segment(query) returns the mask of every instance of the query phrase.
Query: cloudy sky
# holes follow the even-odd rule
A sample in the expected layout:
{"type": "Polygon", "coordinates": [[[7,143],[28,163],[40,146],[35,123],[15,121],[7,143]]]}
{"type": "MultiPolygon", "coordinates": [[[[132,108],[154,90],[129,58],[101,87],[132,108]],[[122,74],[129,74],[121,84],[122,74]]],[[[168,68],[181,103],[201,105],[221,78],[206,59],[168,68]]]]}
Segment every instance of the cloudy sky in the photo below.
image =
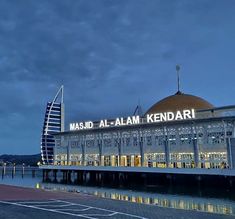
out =
{"type": "Polygon", "coordinates": [[[176,1],[168,0],[42,0],[38,1],[30,0],[0,0],[0,99],[0,120],[1,124],[0,135],[0,154],[6,153],[13,154],[32,154],[40,152],[40,139],[46,102],[53,98],[62,83],[65,87],[66,129],[70,121],[91,120],[121,116],[132,115],[139,99],[144,111],[157,101],[176,92],[176,79],[175,66],[178,62],[181,66],[181,83],[183,92],[201,96],[216,106],[229,105],[235,104],[235,0],[180,0],[176,1]]]}

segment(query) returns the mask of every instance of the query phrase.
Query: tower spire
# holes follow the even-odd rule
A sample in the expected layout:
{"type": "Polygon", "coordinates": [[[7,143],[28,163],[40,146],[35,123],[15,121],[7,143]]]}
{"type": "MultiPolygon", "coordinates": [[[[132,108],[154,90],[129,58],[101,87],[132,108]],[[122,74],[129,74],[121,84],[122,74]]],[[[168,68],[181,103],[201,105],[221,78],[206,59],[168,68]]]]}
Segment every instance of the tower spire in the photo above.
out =
{"type": "Polygon", "coordinates": [[[60,94],[61,94],[60,99],[61,99],[61,103],[63,103],[64,99],[64,86],[62,85],[59,89],[55,97],[54,98],[53,102],[54,102],[58,99],[59,95],[60,94]]]}
{"type": "Polygon", "coordinates": [[[177,78],[177,90],[178,88],[177,93],[181,93],[180,88],[180,78],[179,73],[180,69],[180,65],[177,64],[176,66],[177,78]]]}

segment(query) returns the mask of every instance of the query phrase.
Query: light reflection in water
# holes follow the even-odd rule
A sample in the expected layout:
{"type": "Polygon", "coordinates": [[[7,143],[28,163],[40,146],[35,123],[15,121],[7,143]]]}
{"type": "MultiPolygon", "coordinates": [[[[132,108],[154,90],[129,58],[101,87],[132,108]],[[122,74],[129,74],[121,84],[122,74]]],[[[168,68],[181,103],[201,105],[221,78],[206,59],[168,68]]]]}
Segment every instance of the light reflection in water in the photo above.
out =
{"type": "Polygon", "coordinates": [[[165,207],[178,209],[189,210],[194,210],[211,213],[231,215],[235,215],[235,202],[227,200],[221,199],[210,198],[194,197],[180,195],[162,194],[146,192],[142,192],[126,190],[116,189],[103,188],[80,186],[75,186],[61,185],[49,183],[41,183],[39,188],[50,190],[52,190],[84,193],[104,198],[108,198],[118,200],[127,201],[146,204],[156,205],[160,207],[165,207]]]}

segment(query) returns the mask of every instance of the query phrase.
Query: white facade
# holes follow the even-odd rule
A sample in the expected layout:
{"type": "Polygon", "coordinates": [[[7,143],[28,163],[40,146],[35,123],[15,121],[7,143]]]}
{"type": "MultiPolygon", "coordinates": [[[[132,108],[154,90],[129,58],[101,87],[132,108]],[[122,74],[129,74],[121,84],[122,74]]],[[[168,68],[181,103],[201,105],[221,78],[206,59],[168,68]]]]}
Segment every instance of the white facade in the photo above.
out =
{"type": "Polygon", "coordinates": [[[88,129],[84,129],[62,132],[55,135],[56,143],[54,150],[54,165],[68,165],[91,166],[116,166],[174,168],[235,168],[235,129],[235,106],[213,108],[215,109],[195,111],[195,118],[186,118],[185,120],[153,122],[149,123],[146,121],[146,117],[140,117],[140,124],[126,124],[124,119],[125,125],[101,127],[96,123],[88,129]]]}

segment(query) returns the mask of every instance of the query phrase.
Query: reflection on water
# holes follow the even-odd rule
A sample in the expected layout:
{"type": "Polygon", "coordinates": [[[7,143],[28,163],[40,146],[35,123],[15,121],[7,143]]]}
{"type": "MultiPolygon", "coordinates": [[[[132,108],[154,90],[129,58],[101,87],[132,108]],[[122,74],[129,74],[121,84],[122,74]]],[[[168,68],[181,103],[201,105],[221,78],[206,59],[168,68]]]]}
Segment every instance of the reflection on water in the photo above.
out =
{"type": "Polygon", "coordinates": [[[93,187],[77,186],[64,185],[48,183],[41,183],[40,188],[48,190],[56,190],[63,191],[84,193],[94,195],[100,197],[133,202],[140,203],[156,205],[160,207],[164,207],[180,209],[189,210],[194,210],[212,213],[232,215],[235,215],[235,202],[228,200],[211,198],[193,197],[187,196],[166,194],[162,194],[146,192],[141,192],[129,190],[114,189],[93,187]]]}
{"type": "Polygon", "coordinates": [[[35,186],[36,184],[41,182],[42,176],[42,171],[37,168],[22,167],[18,167],[12,168],[14,167],[3,168],[2,166],[1,175],[0,184],[14,185],[17,186],[28,187],[35,188],[35,186]]]}
{"type": "MultiPolygon", "coordinates": [[[[68,185],[48,183],[42,183],[42,174],[41,170],[37,169],[26,168],[25,167],[23,171],[21,167],[13,171],[9,169],[5,169],[0,180],[0,184],[16,185],[19,186],[30,187],[40,189],[74,192],[75,193],[83,193],[93,195],[100,197],[108,198],[118,200],[128,201],[147,204],[156,205],[160,207],[164,207],[180,209],[189,210],[194,210],[212,213],[231,215],[235,215],[235,201],[230,199],[230,201],[226,195],[222,198],[218,194],[217,198],[206,197],[200,196],[195,196],[195,194],[189,195],[184,195],[182,194],[185,188],[181,188],[181,192],[172,194],[171,190],[163,189],[168,192],[164,194],[159,191],[150,192],[119,189],[92,187],[72,185],[68,185]]],[[[216,197],[216,191],[212,191],[214,192],[213,197],[216,197]]],[[[233,195],[230,197],[234,197],[233,195]]]]}

